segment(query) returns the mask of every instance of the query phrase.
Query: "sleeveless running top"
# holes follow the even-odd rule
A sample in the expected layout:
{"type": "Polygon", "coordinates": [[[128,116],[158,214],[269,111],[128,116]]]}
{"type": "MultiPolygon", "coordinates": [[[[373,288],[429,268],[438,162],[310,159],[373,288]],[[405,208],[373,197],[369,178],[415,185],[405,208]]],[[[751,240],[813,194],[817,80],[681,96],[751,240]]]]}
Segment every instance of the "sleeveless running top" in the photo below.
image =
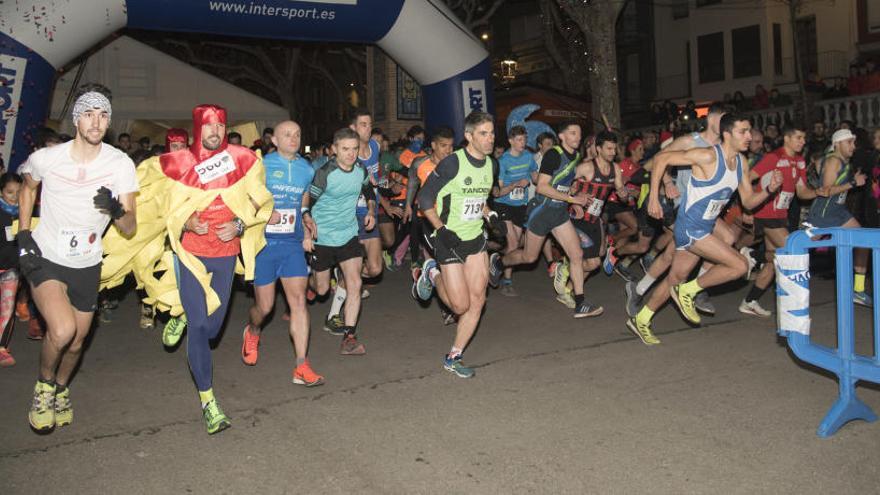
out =
{"type": "Polygon", "coordinates": [[[583,220],[594,224],[600,220],[604,206],[615,189],[615,177],[613,165],[608,174],[603,175],[596,160],[594,158],[594,174],[591,181],[587,181],[583,178],[576,179],[572,186],[572,190],[575,195],[584,192],[594,197],[592,202],[584,208],[583,220]]]}

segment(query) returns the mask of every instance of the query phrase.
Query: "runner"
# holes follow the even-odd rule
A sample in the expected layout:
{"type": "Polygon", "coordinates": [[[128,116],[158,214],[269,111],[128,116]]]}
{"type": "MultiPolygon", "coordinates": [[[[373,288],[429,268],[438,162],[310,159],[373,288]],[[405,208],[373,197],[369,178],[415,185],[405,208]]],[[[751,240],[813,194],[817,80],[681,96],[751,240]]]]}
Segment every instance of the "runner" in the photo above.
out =
{"type": "MultiPolygon", "coordinates": [[[[537,180],[538,167],[533,158],[532,153],[526,150],[527,133],[524,126],[513,126],[508,133],[508,140],[511,147],[499,158],[499,174],[497,187],[493,188],[494,208],[507,225],[506,245],[504,251],[508,253],[520,247],[526,218],[528,188],[537,180]]],[[[512,277],[513,267],[505,267],[500,291],[504,296],[514,297],[518,295],[513,286],[512,277]]]]}
{"type": "Polygon", "coordinates": [[[434,287],[443,302],[459,317],[453,345],[444,360],[444,368],[462,378],[474,377],[475,371],[462,363],[462,355],[477,327],[485,302],[488,277],[486,247],[486,239],[483,229],[483,219],[487,219],[493,227],[503,231],[504,223],[486,204],[496,176],[495,163],[490,157],[494,141],[494,117],[487,113],[475,111],[466,116],[464,130],[467,146],[448,156],[439,163],[420,191],[418,199],[420,208],[435,229],[432,239],[436,261],[432,259],[425,262],[420,277],[416,282],[416,291],[421,300],[429,300],[434,287]]]}
{"type": "Polygon", "coordinates": [[[366,353],[364,345],[357,340],[356,326],[361,304],[362,273],[364,250],[358,239],[357,202],[362,193],[367,199],[367,212],[364,218],[364,229],[369,231],[375,228],[375,197],[369,173],[357,159],[359,144],[359,134],[347,127],[335,132],[333,142],[335,156],[316,172],[309,190],[309,195],[303,198],[302,214],[306,227],[313,237],[314,245],[311,255],[311,265],[314,272],[315,291],[321,296],[329,291],[331,269],[337,266],[341,269],[347,293],[343,312],[344,326],[324,329],[332,334],[343,336],[340,353],[344,355],[362,355],[366,353]]]}
{"type": "Polygon", "coordinates": [[[136,227],[135,194],[138,190],[134,164],[124,152],[102,142],[111,120],[112,105],[106,95],[90,90],[75,99],[72,114],[76,135],[72,141],[33,152],[22,171],[24,182],[19,194],[19,231],[16,236],[21,274],[29,281],[33,298],[47,325],[40,358],[39,378],[34,389],[33,400],[29,413],[29,424],[38,432],[73,423],[73,412],[68,385],[83,352],[83,343],[90,330],[96,306],[103,250],[100,236],[111,221],[124,234],[132,234],[136,227]],[[41,217],[36,229],[31,233],[32,212],[40,184],[41,217]]]}
{"type": "Polygon", "coordinates": [[[265,317],[273,310],[276,294],[276,282],[280,280],[290,310],[289,333],[294,345],[295,365],[292,374],[293,383],[310,387],[320,385],[324,382],[323,377],[314,372],[307,357],[309,334],[309,315],[306,309],[306,293],[309,271],[306,261],[304,247],[304,229],[301,214],[302,196],[312,182],[314,171],[308,161],[298,154],[301,142],[301,130],[299,125],[292,121],[285,121],[276,125],[271,139],[278,151],[266,156],[264,160],[266,171],[266,186],[273,195],[274,209],[266,227],[266,245],[256,256],[254,287],[255,302],[249,311],[249,322],[243,331],[242,360],[247,366],[257,364],[260,338],[265,317]]]}
{"type": "Polygon", "coordinates": [[[563,249],[570,263],[570,273],[574,295],[574,318],[588,317],[593,307],[584,302],[583,288],[584,278],[582,260],[583,254],[578,236],[571,222],[567,208],[570,203],[585,205],[587,200],[586,195],[571,197],[569,191],[575,176],[575,169],[582,159],[578,150],[581,139],[581,126],[575,122],[566,122],[560,125],[558,135],[562,146],[556,146],[545,153],[539,172],[536,197],[528,203],[526,231],[524,246],[502,256],[494,252],[490,258],[490,285],[497,286],[505,267],[532,263],[538,258],[547,235],[552,233],[563,249]]]}
{"type": "Polygon", "coordinates": [[[753,191],[744,157],[740,154],[747,149],[751,135],[748,117],[736,114],[724,114],[719,123],[723,141],[711,149],[699,148],[686,151],[668,151],[658,154],[654,160],[648,210],[653,218],[663,218],[663,212],[659,198],[659,187],[668,166],[692,166],[692,175],[683,194],[674,229],[676,251],[667,277],[660,281],[647,302],[637,315],[627,320],[627,327],[647,345],[659,344],[660,340],[652,333],[651,320],[655,312],[671,297],[685,318],[693,324],[700,324],[700,317],[694,305],[696,295],[707,288],[719,285],[742,276],[748,269],[747,261],[727,242],[717,236],[716,220],[734,191],[738,191],[743,205],[750,210],[765,201],[770,193],[777,191],[782,183],[782,174],[774,170],[766,189],[759,192],[753,191]],[[701,257],[714,263],[710,269],[693,280],[685,282],[701,257]]]}
{"type": "Polygon", "coordinates": [[[606,274],[616,273],[627,282],[632,281],[633,277],[628,268],[634,258],[648,251],[652,237],[645,236],[640,222],[635,200],[639,197],[640,186],[646,182],[646,174],[640,164],[645,152],[644,143],[639,139],[634,139],[626,147],[626,157],[620,162],[619,166],[631,200],[625,209],[620,210],[623,203],[617,201],[617,212],[613,215],[621,225],[632,225],[632,231],[627,227],[615,235],[613,246],[608,249],[603,265],[606,274]],[[629,238],[636,234],[635,241],[629,238]]]}
{"type": "MultiPolygon", "coordinates": [[[[832,143],[833,151],[822,159],[819,170],[822,188],[827,188],[827,197],[817,198],[811,206],[807,219],[808,223],[820,228],[831,227],[858,228],[861,226],[848,210],[846,206],[846,199],[849,191],[866,183],[866,177],[863,173],[854,171],[849,161],[855,150],[855,137],[849,129],[840,129],[832,134],[832,143]]],[[[873,307],[872,297],[864,291],[869,249],[855,249],[853,255],[855,271],[853,300],[857,304],[868,307],[873,307]]]]}
{"type": "MultiPolygon", "coordinates": [[[[789,233],[788,218],[788,210],[795,195],[801,199],[808,200],[816,197],[817,193],[806,184],[806,163],[801,153],[805,145],[806,132],[802,129],[789,126],[783,129],[783,146],[765,155],[750,171],[750,181],[759,181],[758,189],[763,189],[770,180],[773,172],[777,170],[781,172],[783,180],[781,188],[774,193],[769,195],[769,199],[754,212],[754,225],[756,235],[763,236],[765,245],[765,262],[749,292],[738,308],[741,313],[766,318],[772,315],[772,311],[766,310],[759,304],[758,300],[774,280],[775,270],[773,261],[776,250],[784,246],[789,233]]],[[[828,193],[826,189],[822,194],[828,193]]]]}
{"type": "MultiPolygon", "coordinates": [[[[387,249],[384,255],[386,267],[393,270],[400,266],[412,239],[420,237],[417,231],[415,237],[412,236],[412,222],[404,222],[404,210],[408,186],[408,171],[414,160],[427,155],[424,149],[425,131],[421,126],[415,125],[408,130],[406,136],[408,144],[398,158],[399,171],[391,172],[389,188],[396,192],[392,192],[391,197],[386,200],[380,199],[382,206],[379,217],[379,227],[382,233],[383,242],[387,249]],[[390,240],[391,244],[386,243],[390,240]]],[[[416,262],[418,250],[418,243],[414,243],[414,248],[410,250],[412,262],[416,262]]]]}

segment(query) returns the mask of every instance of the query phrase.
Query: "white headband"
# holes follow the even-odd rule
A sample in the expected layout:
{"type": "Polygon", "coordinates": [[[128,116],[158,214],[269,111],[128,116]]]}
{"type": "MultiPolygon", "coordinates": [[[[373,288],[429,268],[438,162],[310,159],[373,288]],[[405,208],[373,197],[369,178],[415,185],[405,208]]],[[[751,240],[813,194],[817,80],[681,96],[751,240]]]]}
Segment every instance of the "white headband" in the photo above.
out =
{"type": "Polygon", "coordinates": [[[109,118],[112,113],[110,101],[101,93],[92,91],[85,93],[78,98],[73,106],[72,115],[74,126],[82,114],[89,110],[98,109],[107,113],[109,118]]]}

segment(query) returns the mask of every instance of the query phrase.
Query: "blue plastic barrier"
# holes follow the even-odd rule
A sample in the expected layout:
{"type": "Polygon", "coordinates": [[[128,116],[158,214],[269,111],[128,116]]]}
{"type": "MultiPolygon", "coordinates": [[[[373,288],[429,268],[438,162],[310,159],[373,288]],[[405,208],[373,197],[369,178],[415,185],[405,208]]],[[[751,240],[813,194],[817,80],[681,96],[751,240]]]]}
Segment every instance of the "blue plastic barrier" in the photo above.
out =
{"type": "Polygon", "coordinates": [[[880,266],[880,229],[855,229],[831,228],[795,232],[790,235],[785,247],[777,251],[776,268],[777,282],[778,334],[787,338],[788,345],[799,359],[836,374],[839,382],[839,397],[816,430],[819,437],[829,437],[849,421],[860,419],[870,422],[877,420],[877,415],[856,396],[855,384],[861,380],[880,384],[880,304],[876,301],[880,290],[880,277],[872,277],[874,299],[873,320],[874,357],[859,356],[855,352],[853,290],[853,248],[871,248],[873,267],[880,266]],[[809,297],[809,248],[834,247],[836,256],[836,286],[838,343],[836,349],[813,343],[810,338],[809,297]]]}

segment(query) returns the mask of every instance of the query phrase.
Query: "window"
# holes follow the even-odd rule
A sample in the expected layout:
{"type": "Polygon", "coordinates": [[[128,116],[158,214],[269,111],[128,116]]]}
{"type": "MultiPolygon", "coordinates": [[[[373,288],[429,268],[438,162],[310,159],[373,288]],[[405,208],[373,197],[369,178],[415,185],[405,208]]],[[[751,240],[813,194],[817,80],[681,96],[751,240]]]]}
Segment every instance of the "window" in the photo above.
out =
{"type": "Polygon", "coordinates": [[[701,36],[697,38],[699,82],[704,83],[723,81],[725,78],[725,71],[723,33],[719,32],[701,36]]]}
{"type": "Polygon", "coordinates": [[[779,76],[783,75],[782,45],[781,34],[781,24],[777,23],[773,23],[773,52],[774,74],[779,76]]]}
{"type": "Polygon", "coordinates": [[[733,55],[733,77],[738,78],[760,76],[762,71],[761,62],[761,41],[759,24],[731,30],[731,36],[733,55]]]}
{"type": "Polygon", "coordinates": [[[697,8],[721,3],[721,0],[696,0],[696,6],[697,8]]]}
{"type": "Polygon", "coordinates": [[[671,5],[672,9],[672,16],[674,20],[685,18],[689,17],[689,0],[674,0],[671,5]]]}

